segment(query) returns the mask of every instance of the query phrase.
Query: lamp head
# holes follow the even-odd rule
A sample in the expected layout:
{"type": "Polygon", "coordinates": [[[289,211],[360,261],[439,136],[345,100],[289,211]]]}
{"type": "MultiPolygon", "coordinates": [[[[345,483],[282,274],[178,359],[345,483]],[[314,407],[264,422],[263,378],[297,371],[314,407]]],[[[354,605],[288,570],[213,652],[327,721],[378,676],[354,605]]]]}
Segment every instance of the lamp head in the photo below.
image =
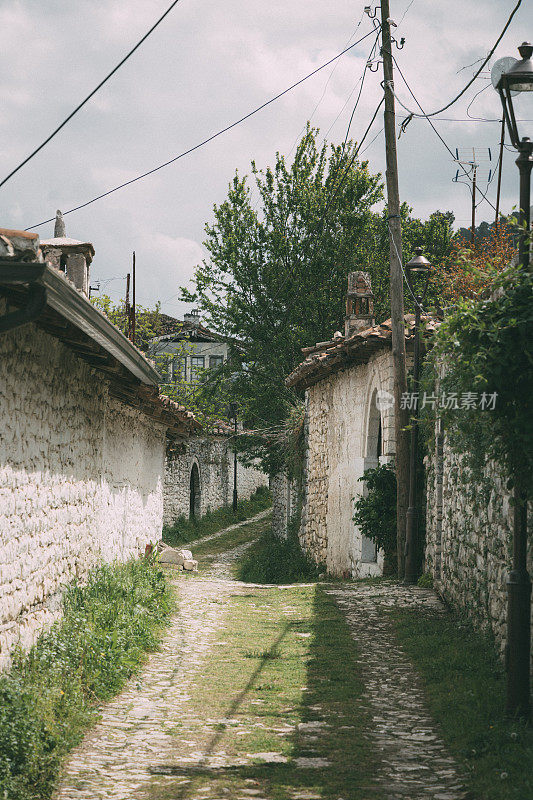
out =
{"type": "Polygon", "coordinates": [[[506,71],[502,73],[496,85],[502,104],[505,117],[513,146],[520,149],[522,138],[519,133],[512,97],[523,92],[533,92],[533,47],[530,42],[525,42],[518,48],[522,59],[517,61],[506,71]]]}
{"type": "Polygon", "coordinates": [[[431,268],[431,264],[422,254],[422,247],[415,247],[415,256],[406,264],[406,270],[417,275],[424,275],[428,274],[431,268]]]}

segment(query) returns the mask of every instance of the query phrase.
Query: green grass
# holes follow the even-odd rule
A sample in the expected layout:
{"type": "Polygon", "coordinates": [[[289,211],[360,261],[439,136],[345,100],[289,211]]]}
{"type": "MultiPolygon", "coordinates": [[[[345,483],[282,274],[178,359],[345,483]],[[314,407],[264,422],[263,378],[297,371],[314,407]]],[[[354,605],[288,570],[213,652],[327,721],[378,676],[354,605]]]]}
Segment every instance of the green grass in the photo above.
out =
{"type": "Polygon", "coordinates": [[[165,526],[163,533],[163,538],[166,543],[172,546],[179,546],[219,531],[234,524],[245,520],[268,508],[271,504],[270,493],[266,487],[259,487],[249,500],[239,500],[237,506],[237,512],[234,514],[231,506],[225,506],[214,511],[207,512],[204,516],[198,519],[190,519],[186,517],[180,517],[170,526],[165,526]]]}
{"type": "Polygon", "coordinates": [[[105,565],[92,570],[86,586],[71,585],[63,596],[63,618],[43,635],[27,654],[16,653],[10,671],[0,677],[0,797],[12,800],[44,800],[51,797],[63,758],[70,749],[80,741],[87,727],[97,720],[99,703],[118,693],[126,681],[144,661],[146,652],[156,648],[163,627],[173,609],[173,598],[163,573],[154,561],[145,559],[121,564],[105,565]]]}
{"type": "Polygon", "coordinates": [[[220,554],[246,543],[254,540],[270,527],[271,523],[270,514],[264,518],[243,524],[238,527],[221,534],[214,539],[193,545],[193,556],[203,562],[209,562],[215,558],[220,554]]]}
{"type": "Polygon", "coordinates": [[[452,753],[464,767],[469,780],[469,787],[476,800],[528,800],[533,797],[533,729],[505,719],[505,677],[503,667],[490,640],[472,627],[471,623],[454,614],[439,615],[417,611],[397,610],[391,613],[398,639],[423,677],[430,709],[452,753]]]}
{"type": "Polygon", "coordinates": [[[211,656],[192,692],[190,713],[175,730],[177,761],[166,766],[164,783],[155,775],[150,790],[151,800],[190,800],[208,794],[213,797],[240,797],[250,789],[261,797],[273,800],[289,800],[295,797],[318,796],[326,800],[379,800],[384,796],[372,784],[377,768],[376,756],[368,734],[369,716],[362,699],[364,688],[360,673],[357,648],[341,612],[320,586],[298,586],[285,589],[256,587],[230,599],[227,614],[228,625],[217,636],[211,656]],[[190,751],[216,755],[223,752],[230,765],[218,767],[189,766],[180,759],[190,751]],[[311,738],[298,729],[298,724],[310,721],[323,723],[318,734],[311,738]],[[326,759],[328,766],[313,768],[295,762],[301,757],[326,759]],[[285,763],[264,763],[260,753],[274,753],[286,759],[285,763]]]}
{"type": "Polygon", "coordinates": [[[321,570],[314,561],[303,553],[298,540],[295,523],[291,527],[286,539],[276,536],[270,526],[258,540],[245,554],[236,571],[238,579],[246,582],[283,584],[301,582],[316,581],[321,570]]]}

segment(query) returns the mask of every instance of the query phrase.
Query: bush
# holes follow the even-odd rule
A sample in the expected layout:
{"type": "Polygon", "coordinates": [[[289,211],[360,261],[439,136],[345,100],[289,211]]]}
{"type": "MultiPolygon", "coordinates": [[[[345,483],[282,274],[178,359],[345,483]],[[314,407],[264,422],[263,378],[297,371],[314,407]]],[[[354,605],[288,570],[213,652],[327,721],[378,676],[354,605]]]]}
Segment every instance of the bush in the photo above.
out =
{"type": "Polygon", "coordinates": [[[177,546],[189,543],[202,537],[217,532],[238,522],[243,521],[257,514],[271,505],[271,497],[269,489],[265,486],[259,486],[249,500],[239,500],[237,506],[237,511],[234,515],[232,505],[224,506],[214,511],[208,511],[203,517],[191,519],[184,516],[180,517],[170,526],[166,526],[163,530],[163,538],[166,543],[172,546],[177,546]]]}
{"type": "Polygon", "coordinates": [[[289,527],[287,538],[279,538],[270,527],[247,551],[238,568],[238,579],[247,582],[280,584],[311,581],[317,580],[320,571],[324,571],[309,557],[302,550],[298,537],[299,518],[295,517],[289,527]]]}
{"type": "Polygon", "coordinates": [[[368,494],[359,498],[355,504],[354,522],[359,526],[362,534],[374,542],[378,549],[383,549],[385,556],[386,572],[390,573],[395,570],[396,560],[397,538],[396,513],[396,502],[397,486],[394,468],[389,464],[383,464],[375,468],[366,470],[359,480],[365,482],[368,494]]]}
{"type": "Polygon", "coordinates": [[[72,584],[64,593],[62,619],[40,637],[29,653],[15,653],[11,670],[0,678],[0,796],[14,800],[42,799],[51,797],[62,759],[69,750],[80,741],[87,726],[96,720],[98,703],[108,699],[118,692],[143,661],[145,652],[156,648],[161,627],[169,617],[174,602],[164,575],[154,560],[139,560],[124,564],[102,565],[93,570],[86,586],[72,584]]]}

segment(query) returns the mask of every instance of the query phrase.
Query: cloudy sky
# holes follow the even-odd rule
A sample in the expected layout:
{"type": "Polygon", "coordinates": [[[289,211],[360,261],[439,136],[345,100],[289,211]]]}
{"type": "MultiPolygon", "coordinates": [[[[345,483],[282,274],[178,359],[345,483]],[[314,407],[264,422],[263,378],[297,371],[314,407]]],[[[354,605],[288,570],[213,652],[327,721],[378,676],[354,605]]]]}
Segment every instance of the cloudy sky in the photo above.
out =
{"type": "MultiPolygon", "coordinates": [[[[371,29],[371,22],[363,13],[364,0],[260,0],[183,0],[125,65],[40,154],[2,188],[2,227],[26,228],[54,215],[57,207],[65,211],[169,159],[253,109],[324,62],[371,29]]],[[[224,200],[233,171],[248,172],[251,158],[261,165],[272,164],[276,150],[288,155],[309,118],[329,140],[343,140],[357,86],[374,37],[370,37],[343,58],[237,128],[160,172],[66,217],[67,235],[94,243],[96,251],[91,274],[115,300],[122,296],[133,249],[137,253],[138,301],[148,306],[160,298],[166,313],[179,316],[186,308],[176,300],[179,286],[188,281],[202,254],[203,227],[212,217],[212,206],[224,200]]],[[[0,0],[1,54],[0,172],[3,177],[39,143],[126,53],[171,3],[165,0],[0,0]]],[[[396,59],[425,111],[441,107],[473,75],[472,63],[486,55],[502,28],[516,0],[447,0],[443,4],[421,0],[391,0],[391,13],[407,43],[396,59]]],[[[453,210],[460,226],[469,224],[471,194],[466,186],[452,182],[457,167],[426,121],[414,120],[399,141],[400,195],[423,218],[436,209],[453,210]]],[[[488,177],[488,147],[495,167],[500,130],[499,122],[471,120],[468,115],[497,121],[500,111],[498,96],[490,87],[474,99],[474,95],[490,83],[488,69],[460,102],[434,123],[451,148],[465,154],[475,146],[484,188],[488,177]]],[[[524,0],[494,58],[517,54],[516,45],[533,35],[531,0],[524,0]]],[[[362,135],[380,96],[381,71],[368,74],[351,132],[356,139],[362,135]]],[[[517,172],[511,152],[505,152],[501,208],[507,212],[517,201],[517,172]]],[[[377,119],[368,140],[379,134],[365,154],[373,171],[384,171],[382,120],[377,119]]],[[[397,96],[411,108],[414,103],[397,75],[397,96]]],[[[493,210],[485,202],[478,208],[478,220],[493,218],[493,210]]],[[[53,235],[53,223],[36,228],[43,239],[53,235]]],[[[488,193],[494,203],[496,184],[493,180],[488,193]]],[[[526,132],[533,135],[533,121],[526,132]]]]}

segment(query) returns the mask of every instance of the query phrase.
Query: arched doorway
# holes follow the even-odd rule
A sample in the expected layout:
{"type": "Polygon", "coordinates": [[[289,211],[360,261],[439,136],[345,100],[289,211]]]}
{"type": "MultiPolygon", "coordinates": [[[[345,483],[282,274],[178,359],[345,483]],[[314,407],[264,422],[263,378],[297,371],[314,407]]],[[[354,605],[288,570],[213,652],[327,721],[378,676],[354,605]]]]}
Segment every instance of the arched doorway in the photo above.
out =
{"type": "MultiPolygon", "coordinates": [[[[374,468],[379,465],[379,458],[382,454],[383,443],[381,415],[378,403],[378,392],[376,388],[372,395],[369,408],[368,415],[367,435],[365,465],[365,469],[374,468]]],[[[377,549],[375,543],[365,536],[362,536],[361,553],[361,561],[364,563],[377,563],[377,549]]]]}
{"type": "Polygon", "coordinates": [[[201,497],[200,484],[200,479],[198,465],[194,463],[191,470],[190,477],[190,502],[189,513],[190,519],[198,518],[200,515],[200,507],[201,509],[200,501],[201,497]]]}

